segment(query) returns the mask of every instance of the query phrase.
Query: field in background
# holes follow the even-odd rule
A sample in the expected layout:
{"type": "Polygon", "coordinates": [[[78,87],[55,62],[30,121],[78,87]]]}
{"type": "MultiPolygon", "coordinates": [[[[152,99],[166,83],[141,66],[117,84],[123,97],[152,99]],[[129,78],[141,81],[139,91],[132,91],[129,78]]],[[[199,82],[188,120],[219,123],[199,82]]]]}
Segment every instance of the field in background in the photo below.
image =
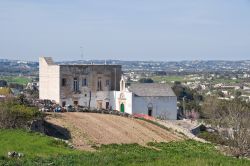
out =
{"type": "Polygon", "coordinates": [[[14,76],[0,76],[0,80],[5,80],[9,83],[15,83],[25,85],[30,82],[32,81],[32,79],[28,77],[24,77],[14,76]]]}
{"type": "MultiPolygon", "coordinates": [[[[161,82],[163,81],[167,83],[172,83],[176,81],[183,82],[181,83],[188,82],[194,82],[196,80],[202,81],[206,81],[206,79],[196,79],[191,77],[187,75],[188,76],[181,76],[175,75],[177,76],[155,76],[151,78],[156,82],[161,82]]],[[[243,81],[243,79],[238,79],[222,78],[214,78],[213,80],[209,80],[210,83],[218,84],[219,83],[232,84],[239,83],[243,81]]]]}
{"type": "Polygon", "coordinates": [[[176,81],[184,82],[185,81],[189,81],[183,76],[155,76],[151,78],[156,82],[160,82],[165,81],[166,83],[170,83],[176,81]]]}

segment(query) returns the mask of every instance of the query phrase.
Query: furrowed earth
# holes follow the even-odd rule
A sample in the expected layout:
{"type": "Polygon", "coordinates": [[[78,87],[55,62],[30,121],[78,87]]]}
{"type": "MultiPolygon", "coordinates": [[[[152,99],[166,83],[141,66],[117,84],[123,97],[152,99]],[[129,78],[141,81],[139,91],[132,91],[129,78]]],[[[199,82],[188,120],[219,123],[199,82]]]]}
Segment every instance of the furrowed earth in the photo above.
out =
{"type": "MultiPolygon", "coordinates": [[[[46,121],[56,126],[64,127],[70,134],[70,138],[75,148],[85,150],[91,150],[93,146],[97,146],[103,144],[114,144],[112,143],[120,144],[124,144],[137,143],[141,145],[145,145],[149,142],[165,142],[183,140],[183,136],[179,134],[172,131],[169,131],[154,124],[138,119],[124,117],[113,115],[105,114],[89,113],[70,112],[66,113],[59,113],[61,114],[54,113],[47,115],[46,121]]],[[[60,130],[64,134],[68,134],[63,132],[66,130],[60,130]]],[[[60,131],[59,127],[58,130],[60,131]]]]}

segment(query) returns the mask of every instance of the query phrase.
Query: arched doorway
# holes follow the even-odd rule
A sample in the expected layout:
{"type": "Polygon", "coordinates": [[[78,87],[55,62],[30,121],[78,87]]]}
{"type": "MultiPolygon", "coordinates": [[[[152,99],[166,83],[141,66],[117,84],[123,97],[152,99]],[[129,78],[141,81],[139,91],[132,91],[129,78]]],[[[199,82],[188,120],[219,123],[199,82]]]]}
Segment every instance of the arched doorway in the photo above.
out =
{"type": "Polygon", "coordinates": [[[123,103],[121,103],[120,108],[120,112],[125,112],[125,108],[123,103]]]}

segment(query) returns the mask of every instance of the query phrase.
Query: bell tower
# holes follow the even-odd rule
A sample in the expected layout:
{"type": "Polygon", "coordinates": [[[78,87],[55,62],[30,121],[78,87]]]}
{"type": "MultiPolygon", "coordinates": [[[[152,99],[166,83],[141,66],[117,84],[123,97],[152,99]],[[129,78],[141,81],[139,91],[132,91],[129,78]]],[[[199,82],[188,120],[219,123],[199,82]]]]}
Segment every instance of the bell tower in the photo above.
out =
{"type": "Polygon", "coordinates": [[[125,79],[123,75],[122,76],[120,82],[120,91],[123,92],[125,91],[125,79]]]}

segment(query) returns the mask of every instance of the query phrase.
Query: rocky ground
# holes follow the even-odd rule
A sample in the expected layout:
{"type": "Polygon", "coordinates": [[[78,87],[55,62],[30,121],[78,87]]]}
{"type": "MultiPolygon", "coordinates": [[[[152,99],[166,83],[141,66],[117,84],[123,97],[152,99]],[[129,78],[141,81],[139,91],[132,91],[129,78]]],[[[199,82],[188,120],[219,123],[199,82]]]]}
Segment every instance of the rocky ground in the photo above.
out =
{"type": "Polygon", "coordinates": [[[170,128],[175,131],[182,133],[190,139],[192,139],[200,142],[204,142],[202,143],[208,142],[203,139],[197,137],[191,133],[191,129],[192,130],[198,127],[199,125],[200,124],[196,121],[192,121],[187,119],[184,120],[156,120],[158,123],[162,125],[170,128]]]}

